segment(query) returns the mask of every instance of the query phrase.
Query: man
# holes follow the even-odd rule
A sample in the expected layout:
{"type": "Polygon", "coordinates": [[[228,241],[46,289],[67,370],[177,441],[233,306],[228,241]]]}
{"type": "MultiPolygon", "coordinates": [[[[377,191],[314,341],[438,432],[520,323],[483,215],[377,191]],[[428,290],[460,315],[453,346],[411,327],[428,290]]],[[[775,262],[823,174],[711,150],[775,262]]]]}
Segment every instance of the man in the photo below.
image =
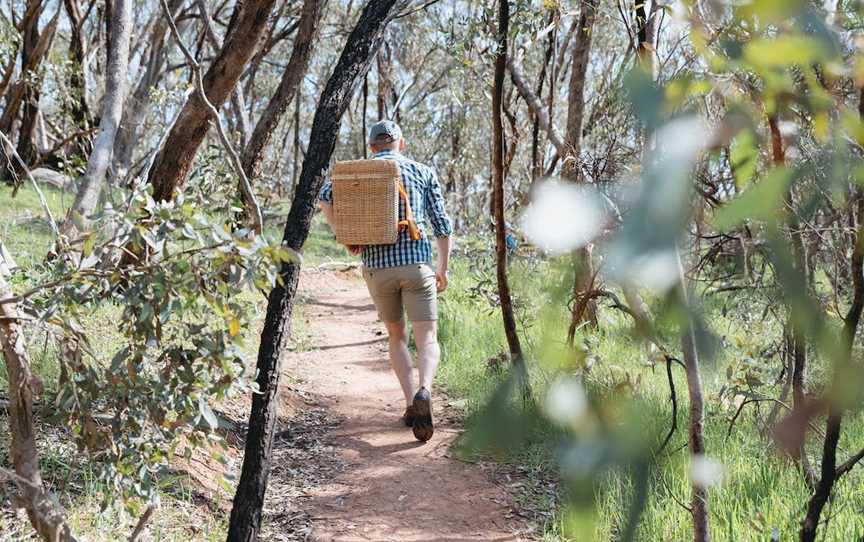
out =
{"type": "MultiPolygon", "coordinates": [[[[433,434],[431,399],[432,384],[440,357],[440,349],[437,338],[437,295],[447,288],[452,224],[444,208],[444,201],[435,171],[428,166],[412,161],[402,154],[406,146],[400,127],[392,121],[381,121],[371,127],[367,140],[374,159],[393,160],[398,164],[405,189],[420,232],[420,240],[412,240],[407,230],[400,231],[395,244],[345,247],[353,254],[360,254],[363,262],[363,276],[382,322],[386,327],[389,339],[389,359],[404,393],[406,408],[403,418],[418,440],[426,442],[433,434]],[[408,347],[405,314],[411,322],[417,349],[417,364],[419,372],[419,389],[415,392],[412,379],[412,362],[408,347]],[[432,244],[425,228],[427,218],[431,224],[437,250],[437,267],[433,270],[429,263],[432,258],[432,244]]],[[[329,224],[333,227],[332,185],[328,180],[320,193],[320,205],[329,224]]],[[[399,220],[406,218],[405,202],[400,199],[399,220]]]]}

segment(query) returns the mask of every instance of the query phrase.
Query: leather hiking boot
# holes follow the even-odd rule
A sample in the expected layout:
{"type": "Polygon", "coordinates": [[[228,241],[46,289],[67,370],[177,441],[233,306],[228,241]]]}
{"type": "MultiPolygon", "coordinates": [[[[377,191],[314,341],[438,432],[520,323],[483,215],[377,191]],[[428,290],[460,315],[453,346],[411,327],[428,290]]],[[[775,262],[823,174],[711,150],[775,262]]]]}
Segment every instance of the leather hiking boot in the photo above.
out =
{"type": "Polygon", "coordinates": [[[416,413],[413,404],[408,406],[405,411],[402,417],[403,421],[407,427],[412,427],[416,417],[416,413]]]}
{"type": "Polygon", "coordinates": [[[416,439],[422,442],[428,441],[432,436],[434,431],[432,419],[432,409],[430,392],[422,387],[414,396],[412,406],[414,410],[415,417],[412,426],[413,433],[416,439]]]}

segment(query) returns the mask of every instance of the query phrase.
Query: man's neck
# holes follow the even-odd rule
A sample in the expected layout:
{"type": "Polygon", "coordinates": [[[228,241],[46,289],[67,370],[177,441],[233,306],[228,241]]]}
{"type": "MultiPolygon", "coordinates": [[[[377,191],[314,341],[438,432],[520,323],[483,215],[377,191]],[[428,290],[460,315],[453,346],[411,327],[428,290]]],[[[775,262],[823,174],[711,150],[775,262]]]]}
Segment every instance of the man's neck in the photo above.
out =
{"type": "Polygon", "coordinates": [[[373,157],[377,157],[381,155],[388,154],[399,154],[399,151],[394,149],[383,149],[385,150],[378,151],[373,154],[373,157]]]}

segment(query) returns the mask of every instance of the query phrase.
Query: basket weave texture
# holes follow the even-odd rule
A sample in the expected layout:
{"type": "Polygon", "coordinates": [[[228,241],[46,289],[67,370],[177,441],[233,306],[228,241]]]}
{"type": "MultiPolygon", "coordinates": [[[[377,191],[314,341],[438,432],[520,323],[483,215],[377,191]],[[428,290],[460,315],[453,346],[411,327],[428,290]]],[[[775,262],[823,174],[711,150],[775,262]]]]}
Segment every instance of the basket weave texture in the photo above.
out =
{"type": "Polygon", "coordinates": [[[347,245],[367,245],[392,244],[396,242],[398,231],[399,195],[398,186],[401,181],[401,175],[397,162],[390,160],[356,160],[337,162],[334,166],[331,178],[332,182],[336,237],[339,243],[347,245]]]}

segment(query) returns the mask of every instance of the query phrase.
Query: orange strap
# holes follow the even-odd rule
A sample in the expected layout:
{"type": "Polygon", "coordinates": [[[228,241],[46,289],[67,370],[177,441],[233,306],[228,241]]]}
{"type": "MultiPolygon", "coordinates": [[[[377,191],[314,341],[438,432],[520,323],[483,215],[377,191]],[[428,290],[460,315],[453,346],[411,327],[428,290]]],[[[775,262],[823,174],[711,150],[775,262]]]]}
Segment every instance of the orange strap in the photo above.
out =
{"type": "Polygon", "coordinates": [[[398,181],[397,185],[400,195],[405,204],[406,214],[406,219],[398,222],[398,227],[399,231],[406,229],[409,231],[409,235],[412,240],[416,241],[421,239],[420,231],[417,225],[409,202],[407,193],[401,181],[398,181]]]}

